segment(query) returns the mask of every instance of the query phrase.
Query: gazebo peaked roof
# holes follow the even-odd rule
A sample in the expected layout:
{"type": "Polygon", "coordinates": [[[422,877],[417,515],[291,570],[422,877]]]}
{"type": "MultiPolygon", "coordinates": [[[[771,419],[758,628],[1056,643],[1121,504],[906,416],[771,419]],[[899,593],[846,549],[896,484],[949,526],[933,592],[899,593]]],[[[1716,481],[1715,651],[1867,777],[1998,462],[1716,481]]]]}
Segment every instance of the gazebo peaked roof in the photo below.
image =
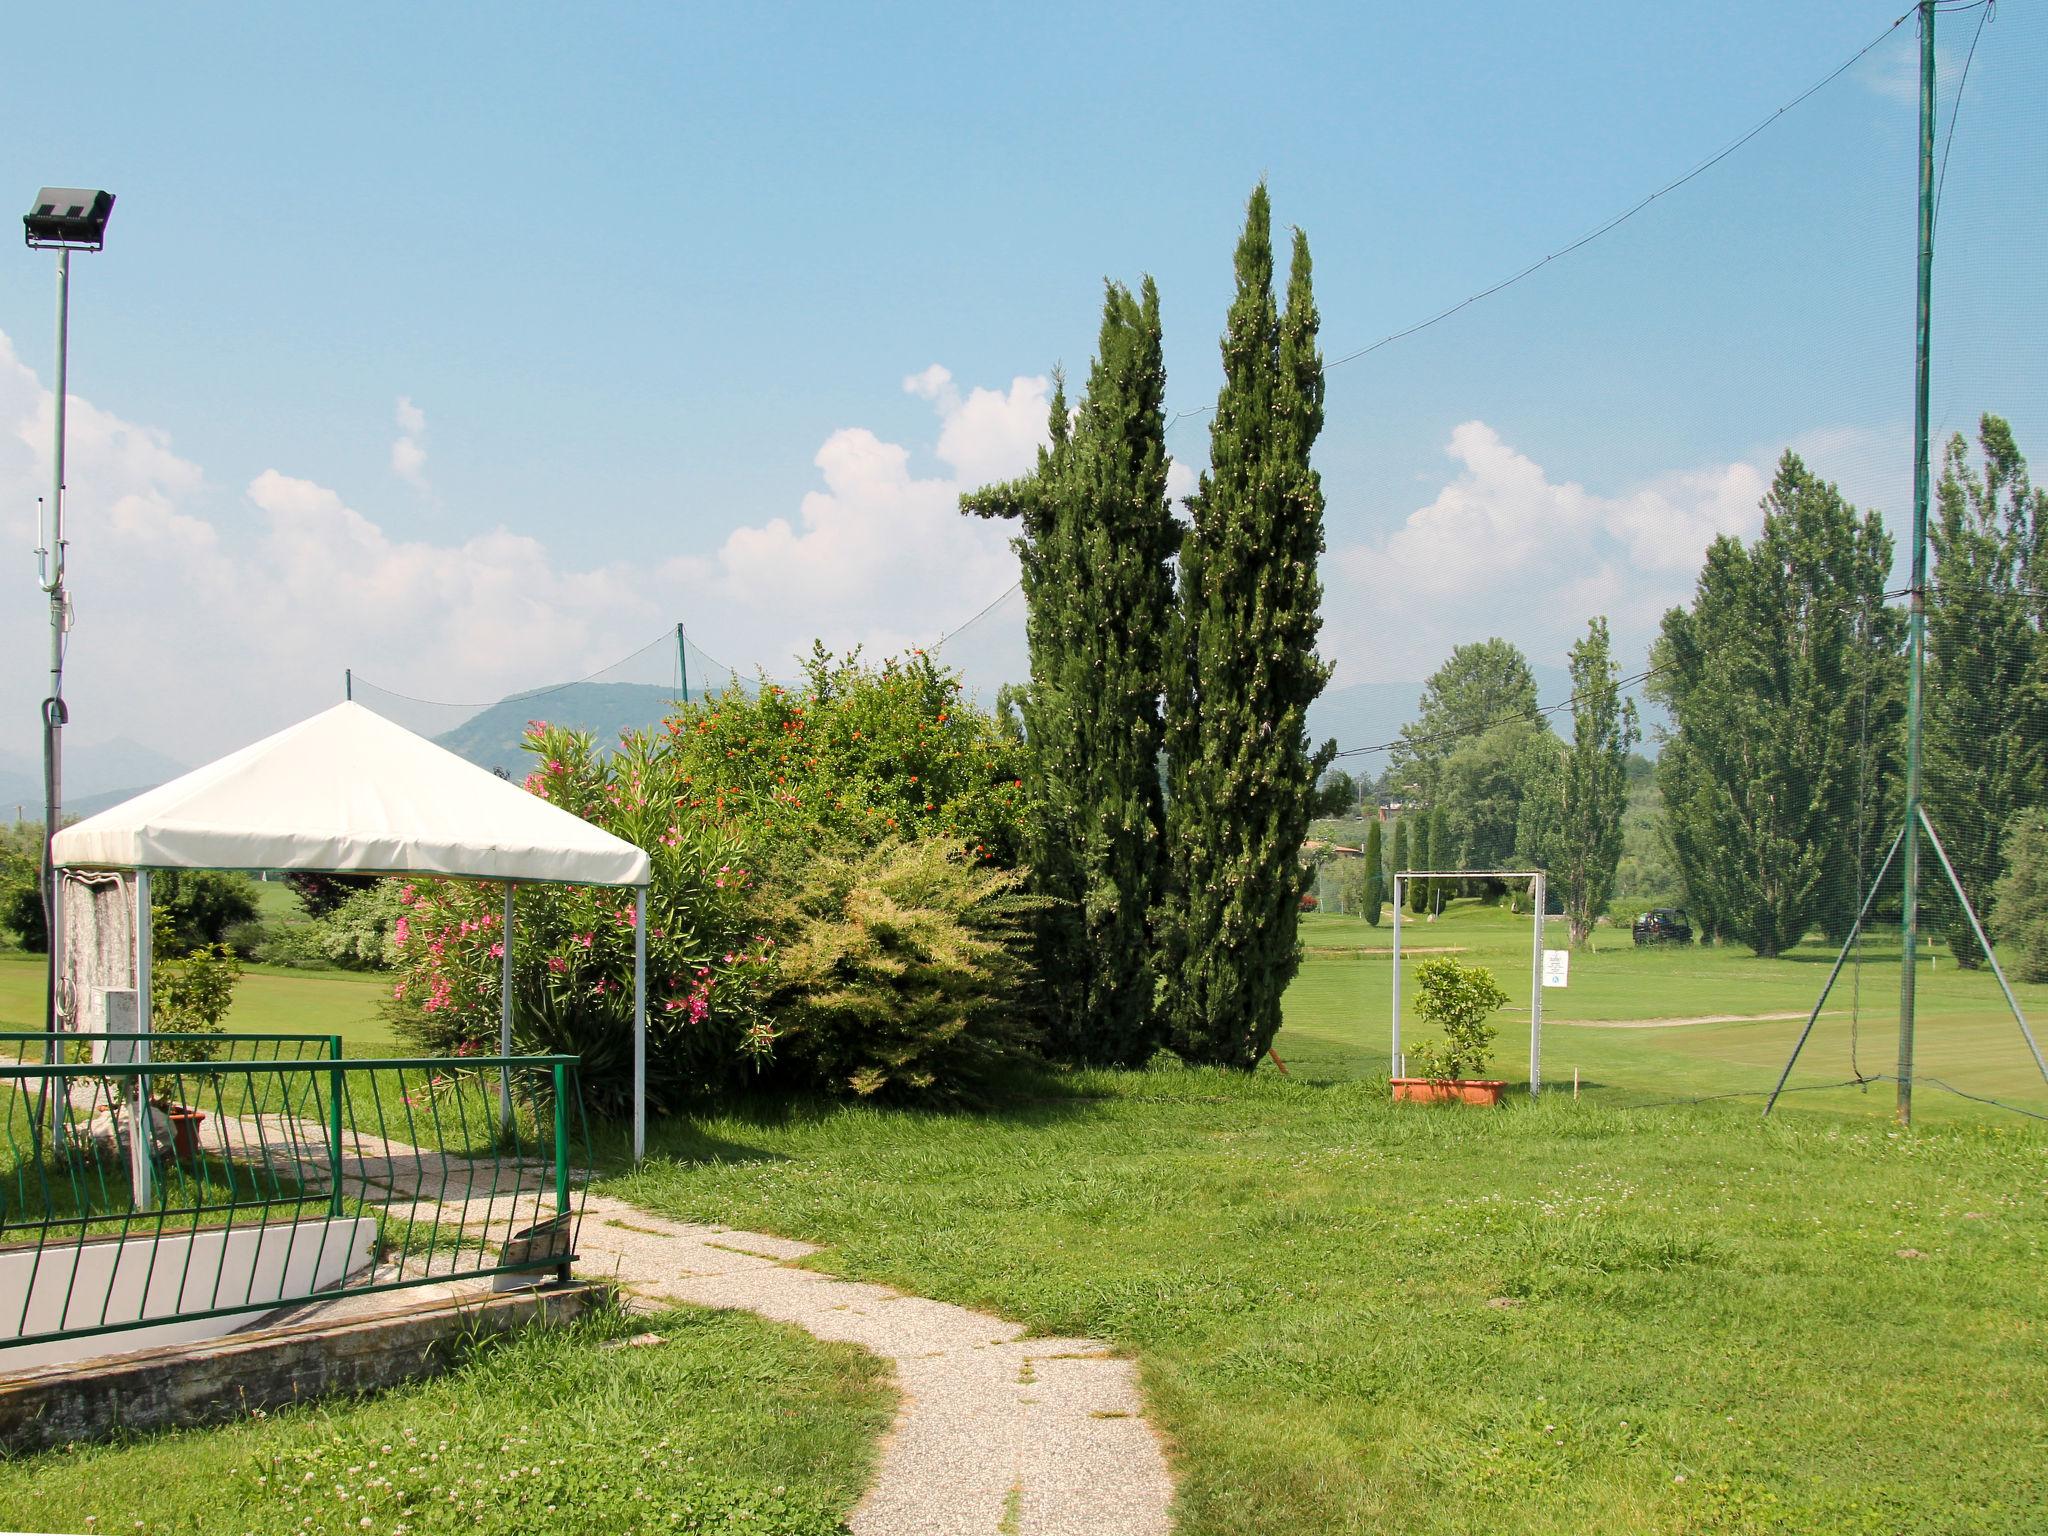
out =
{"type": "Polygon", "coordinates": [[[354,703],[343,703],[56,834],[53,861],[60,867],[91,869],[225,869],[394,874],[434,874],[498,881],[645,886],[651,869],[646,852],[354,703]]]}

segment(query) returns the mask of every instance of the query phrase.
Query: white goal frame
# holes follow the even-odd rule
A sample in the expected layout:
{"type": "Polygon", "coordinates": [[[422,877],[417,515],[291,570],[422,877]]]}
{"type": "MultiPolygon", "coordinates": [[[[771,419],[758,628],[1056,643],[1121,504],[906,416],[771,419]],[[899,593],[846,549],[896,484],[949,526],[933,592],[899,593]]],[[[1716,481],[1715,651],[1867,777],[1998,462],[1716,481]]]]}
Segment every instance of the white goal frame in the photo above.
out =
{"type": "Polygon", "coordinates": [[[1542,871],[1454,870],[1446,871],[1403,871],[1393,874],[1392,997],[1391,1062],[1394,1077],[1407,1076],[1402,1041],[1402,944],[1403,882],[1415,881],[1492,879],[1529,881],[1532,898],[1532,940],[1530,990],[1529,1090],[1533,1099],[1541,1093],[1542,980],[1547,876],[1542,871]]]}

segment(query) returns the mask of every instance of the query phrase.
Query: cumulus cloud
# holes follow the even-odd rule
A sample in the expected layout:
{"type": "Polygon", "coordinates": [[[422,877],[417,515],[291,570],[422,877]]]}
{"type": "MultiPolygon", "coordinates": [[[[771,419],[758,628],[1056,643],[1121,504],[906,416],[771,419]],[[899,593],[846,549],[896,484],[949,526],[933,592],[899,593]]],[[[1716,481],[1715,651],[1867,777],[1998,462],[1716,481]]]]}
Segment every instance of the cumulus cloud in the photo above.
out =
{"type": "Polygon", "coordinates": [[[963,490],[1028,472],[1045,440],[1050,381],[1042,376],[1014,378],[1006,390],[978,387],[962,394],[948,370],[936,364],[903,380],[904,391],[933,403],[939,421],[933,454],[950,472],[926,477],[913,473],[910,450],[859,426],[833,432],[814,457],[824,487],[804,495],[795,521],[780,517],[732,531],[711,563],[718,591],[738,607],[786,613],[792,626],[773,648],[785,655],[819,635],[834,645],[860,644],[879,652],[931,641],[933,624],[958,624],[1017,577],[1009,542],[1013,528],[960,515],[957,501],[963,490]]]}
{"type": "Polygon", "coordinates": [[[1597,495],[1578,482],[1558,479],[1476,419],[1456,426],[1444,450],[1458,470],[1434,497],[1383,537],[1333,549],[1327,564],[1327,648],[1339,662],[1339,683],[1407,680],[1426,675],[1455,644],[1496,634],[1515,640],[1539,660],[1556,661],[1594,613],[1608,615],[1623,646],[1645,645],[1664,609],[1686,597],[1707,545],[1720,534],[1751,535],[1761,526],[1760,499],[1769,485],[1769,465],[1743,461],[1661,476],[1612,496],[1597,495]]]}
{"type": "Polygon", "coordinates": [[[397,399],[394,417],[400,434],[392,444],[390,455],[391,468],[400,478],[422,490],[428,489],[424,472],[427,455],[423,442],[426,426],[425,414],[407,395],[397,399]]]}
{"type": "MultiPolygon", "coordinates": [[[[911,450],[857,426],[833,433],[814,455],[821,482],[790,517],[736,529],[710,552],[579,567],[533,536],[500,526],[441,542],[394,535],[392,521],[337,489],[270,466],[236,489],[216,486],[161,433],[74,398],[69,406],[74,575],[79,600],[68,690],[81,742],[128,735],[193,762],[301,717],[340,696],[343,669],[412,694],[477,701],[595,671],[629,653],[681,615],[743,669],[757,660],[780,672],[813,638],[895,652],[960,624],[1016,579],[1009,529],[959,515],[962,488],[1029,470],[1047,409],[1047,381],[1020,377],[1006,389],[954,390],[943,369],[930,373],[938,474],[914,473],[911,450]]],[[[35,498],[49,477],[51,393],[0,333],[0,532],[23,549],[32,541],[35,498]]],[[[983,656],[991,685],[1021,668],[1021,620],[1001,610],[963,639],[959,659],[983,656]]],[[[29,752],[41,675],[19,666],[0,670],[2,749],[29,752]]],[[[39,654],[41,607],[0,603],[0,645],[15,657],[39,654]]],[[[394,419],[408,437],[424,432],[424,414],[402,398],[394,419]]],[[[454,720],[407,717],[407,723],[440,729],[454,720]]]]}

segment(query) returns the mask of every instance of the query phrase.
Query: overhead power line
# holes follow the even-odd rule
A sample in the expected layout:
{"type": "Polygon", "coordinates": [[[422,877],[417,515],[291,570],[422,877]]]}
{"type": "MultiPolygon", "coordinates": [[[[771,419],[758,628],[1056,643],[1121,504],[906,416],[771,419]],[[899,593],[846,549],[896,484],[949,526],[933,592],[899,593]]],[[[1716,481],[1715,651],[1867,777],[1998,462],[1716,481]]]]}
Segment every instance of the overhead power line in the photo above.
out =
{"type": "MultiPolygon", "coordinates": [[[[1745,146],[1787,114],[1846,73],[1887,40],[1916,13],[1909,10],[1842,63],[1713,154],[1646,195],[1620,213],[1572,241],[1527,264],[1518,271],[1434,313],[1324,364],[1325,372],[1363,358],[1391,344],[1428,329],[1530,277],[1549,264],[1575,252],[1613,231],[1671,192],[1681,188],[1745,146]]],[[[1212,412],[1213,405],[1178,411],[1168,420],[1167,431],[1183,419],[1212,412]]],[[[1972,0],[1972,5],[1988,5],[1989,0],[1972,0]]]]}

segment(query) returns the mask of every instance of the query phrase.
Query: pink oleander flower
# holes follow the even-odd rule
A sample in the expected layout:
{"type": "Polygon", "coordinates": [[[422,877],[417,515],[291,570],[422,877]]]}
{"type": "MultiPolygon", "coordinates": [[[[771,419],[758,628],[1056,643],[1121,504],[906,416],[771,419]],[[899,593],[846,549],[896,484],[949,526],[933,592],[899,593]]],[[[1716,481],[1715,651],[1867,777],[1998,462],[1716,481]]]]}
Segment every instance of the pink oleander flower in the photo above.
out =
{"type": "Polygon", "coordinates": [[[582,946],[587,949],[592,948],[594,937],[593,933],[586,932],[577,935],[578,940],[582,946]]]}
{"type": "Polygon", "coordinates": [[[400,904],[405,905],[410,905],[417,899],[414,886],[408,883],[402,889],[399,896],[400,904]]]}
{"type": "Polygon", "coordinates": [[[409,942],[410,934],[410,924],[407,917],[401,916],[396,922],[394,930],[394,939],[397,944],[402,946],[409,942]]]}
{"type": "Polygon", "coordinates": [[[548,959],[547,966],[550,971],[556,974],[565,973],[568,967],[566,959],[556,956],[548,959]]]}
{"type": "Polygon", "coordinates": [[[402,1000],[405,994],[406,986],[405,982],[400,982],[394,985],[392,993],[393,998],[402,1000]]]}
{"type": "Polygon", "coordinates": [[[504,954],[504,945],[500,942],[494,942],[489,949],[489,955],[493,958],[502,958],[504,954]]]}

